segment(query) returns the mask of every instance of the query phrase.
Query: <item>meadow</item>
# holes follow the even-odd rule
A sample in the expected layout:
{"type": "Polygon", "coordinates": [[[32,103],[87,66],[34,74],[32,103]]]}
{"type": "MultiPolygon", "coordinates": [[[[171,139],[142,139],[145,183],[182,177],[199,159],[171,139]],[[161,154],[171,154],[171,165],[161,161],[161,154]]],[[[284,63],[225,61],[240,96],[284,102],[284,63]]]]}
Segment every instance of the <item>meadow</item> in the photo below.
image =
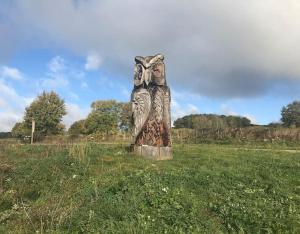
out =
{"type": "Polygon", "coordinates": [[[207,144],[174,144],[174,159],[170,161],[153,161],[142,159],[127,152],[125,145],[111,145],[90,143],[67,145],[0,145],[0,233],[300,233],[300,149],[295,147],[291,150],[287,147],[262,147],[207,144]]]}

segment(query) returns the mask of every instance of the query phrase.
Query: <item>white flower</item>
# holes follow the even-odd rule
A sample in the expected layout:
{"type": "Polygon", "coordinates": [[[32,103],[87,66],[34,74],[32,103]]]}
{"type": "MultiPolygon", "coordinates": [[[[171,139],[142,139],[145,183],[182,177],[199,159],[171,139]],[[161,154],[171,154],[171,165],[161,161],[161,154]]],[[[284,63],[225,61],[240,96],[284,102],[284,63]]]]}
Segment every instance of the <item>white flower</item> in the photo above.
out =
{"type": "Polygon", "coordinates": [[[17,210],[19,208],[18,204],[14,204],[12,208],[13,210],[17,210]]]}
{"type": "Polygon", "coordinates": [[[9,182],[13,179],[10,178],[5,179],[6,182],[9,182]]]}
{"type": "Polygon", "coordinates": [[[78,176],[74,174],[72,177],[74,179],[78,176]]]}
{"type": "Polygon", "coordinates": [[[163,193],[164,192],[167,192],[169,188],[167,187],[166,187],[162,188],[163,193]]]}

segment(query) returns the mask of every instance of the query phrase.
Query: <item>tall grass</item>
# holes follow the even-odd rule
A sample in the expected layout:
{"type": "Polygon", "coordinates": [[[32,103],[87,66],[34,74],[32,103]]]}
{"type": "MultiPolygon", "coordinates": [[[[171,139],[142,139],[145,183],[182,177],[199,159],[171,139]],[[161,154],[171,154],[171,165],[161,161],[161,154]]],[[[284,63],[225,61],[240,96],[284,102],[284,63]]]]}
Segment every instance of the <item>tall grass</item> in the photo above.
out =
{"type": "Polygon", "coordinates": [[[90,143],[82,143],[80,144],[73,144],[69,146],[69,156],[80,163],[87,165],[89,164],[90,160],[90,159],[89,155],[92,149],[92,144],[90,143]]]}

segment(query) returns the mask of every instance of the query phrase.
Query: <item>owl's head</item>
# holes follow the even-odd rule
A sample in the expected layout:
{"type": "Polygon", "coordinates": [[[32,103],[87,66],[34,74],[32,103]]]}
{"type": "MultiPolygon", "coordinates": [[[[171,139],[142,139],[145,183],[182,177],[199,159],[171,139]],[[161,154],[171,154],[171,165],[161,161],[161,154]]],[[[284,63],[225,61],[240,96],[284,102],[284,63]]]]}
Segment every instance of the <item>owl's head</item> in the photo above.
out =
{"type": "Polygon", "coordinates": [[[136,62],[135,66],[134,75],[134,85],[137,86],[144,84],[148,85],[151,81],[154,85],[166,85],[165,72],[164,57],[162,54],[156,54],[158,55],[145,57],[139,56],[135,57],[135,62],[136,62]]]}

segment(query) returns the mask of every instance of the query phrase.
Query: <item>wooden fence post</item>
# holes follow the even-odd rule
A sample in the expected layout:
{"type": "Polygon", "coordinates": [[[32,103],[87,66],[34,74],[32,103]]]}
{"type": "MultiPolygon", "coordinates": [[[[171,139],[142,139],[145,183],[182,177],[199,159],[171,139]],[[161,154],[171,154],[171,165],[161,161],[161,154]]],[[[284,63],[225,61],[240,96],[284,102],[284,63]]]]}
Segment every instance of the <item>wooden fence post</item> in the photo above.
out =
{"type": "Polygon", "coordinates": [[[31,144],[33,144],[33,140],[35,128],[35,121],[33,117],[32,120],[32,125],[31,138],[31,144]]]}

